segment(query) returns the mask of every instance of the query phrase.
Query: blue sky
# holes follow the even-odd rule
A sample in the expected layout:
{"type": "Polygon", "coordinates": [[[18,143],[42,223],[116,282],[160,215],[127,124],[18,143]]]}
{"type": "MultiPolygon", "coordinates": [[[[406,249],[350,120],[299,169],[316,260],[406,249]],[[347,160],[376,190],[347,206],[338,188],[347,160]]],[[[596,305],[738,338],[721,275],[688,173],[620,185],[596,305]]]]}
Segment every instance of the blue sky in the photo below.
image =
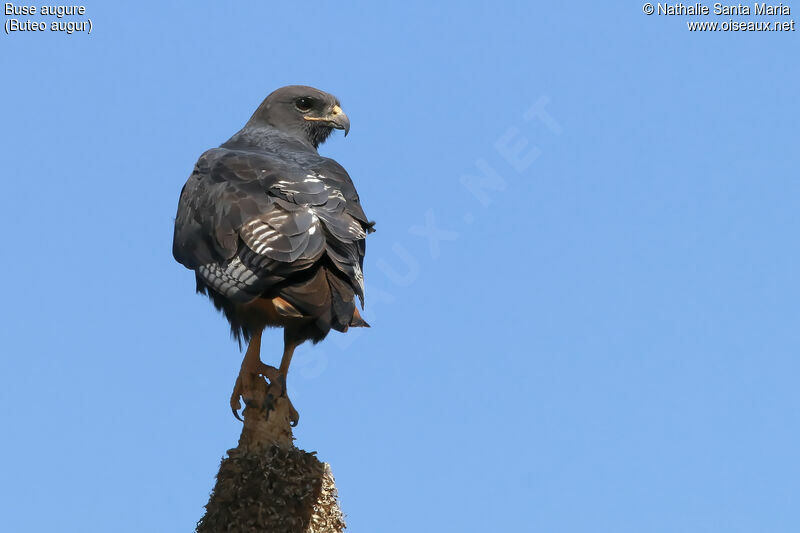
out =
{"type": "MultiPolygon", "coordinates": [[[[331,463],[351,531],[408,532],[796,532],[800,526],[796,496],[800,488],[800,372],[798,123],[798,33],[689,33],[685,17],[645,16],[639,3],[434,3],[110,2],[87,1],[93,33],[1,35],[3,192],[0,198],[4,251],[0,375],[3,532],[189,532],[203,511],[221,456],[236,443],[241,425],[229,413],[228,399],[241,358],[224,320],[194,289],[192,275],[171,258],[172,225],[178,194],[198,155],[236,133],[267,93],[284,84],[309,84],[338,95],[353,124],[349,138],[335,137],[320,149],[347,167],[378,230],[369,240],[365,269],[370,330],[332,335],[318,347],[302,346],[290,371],[289,390],[301,416],[296,443],[331,463]]],[[[280,354],[280,334],[265,334],[263,358],[274,365],[280,354]]]]}

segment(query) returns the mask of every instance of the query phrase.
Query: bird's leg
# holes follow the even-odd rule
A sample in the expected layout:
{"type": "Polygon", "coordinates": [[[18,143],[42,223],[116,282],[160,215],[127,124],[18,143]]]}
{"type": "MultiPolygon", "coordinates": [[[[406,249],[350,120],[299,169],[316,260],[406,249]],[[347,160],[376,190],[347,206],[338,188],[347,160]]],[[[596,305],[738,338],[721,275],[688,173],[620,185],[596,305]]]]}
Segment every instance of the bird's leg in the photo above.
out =
{"type": "Polygon", "coordinates": [[[301,343],[296,339],[293,331],[288,328],[286,328],[284,332],[284,350],[281,361],[280,366],[277,373],[285,378],[287,376],[289,367],[293,356],[294,351],[301,343]]]}
{"type": "Polygon", "coordinates": [[[291,425],[296,426],[299,420],[299,414],[291,403],[286,393],[286,380],[290,363],[295,349],[303,342],[297,340],[294,331],[287,326],[284,330],[284,349],[279,369],[277,369],[276,379],[271,381],[271,386],[277,386],[276,396],[285,398],[288,404],[291,425]]]}
{"type": "Polygon", "coordinates": [[[262,330],[258,330],[253,333],[247,349],[241,367],[240,372],[236,380],[230,403],[234,415],[237,419],[242,420],[238,412],[241,407],[239,400],[240,396],[247,406],[251,398],[250,391],[252,391],[254,382],[259,375],[266,377],[272,384],[279,376],[279,370],[263,363],[260,359],[260,351],[262,330]]]}

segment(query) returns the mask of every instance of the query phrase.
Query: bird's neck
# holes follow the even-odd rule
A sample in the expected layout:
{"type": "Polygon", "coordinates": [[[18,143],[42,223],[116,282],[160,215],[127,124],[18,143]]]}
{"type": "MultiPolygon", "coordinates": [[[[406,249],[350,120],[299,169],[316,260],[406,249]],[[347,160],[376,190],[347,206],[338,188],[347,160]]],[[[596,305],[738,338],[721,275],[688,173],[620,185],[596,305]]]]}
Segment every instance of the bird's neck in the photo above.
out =
{"type": "Polygon", "coordinates": [[[315,145],[301,134],[299,135],[281,131],[269,125],[249,124],[238,132],[222,146],[229,147],[246,148],[244,147],[257,148],[263,150],[274,151],[282,147],[289,148],[296,150],[305,150],[317,153],[315,145]]]}

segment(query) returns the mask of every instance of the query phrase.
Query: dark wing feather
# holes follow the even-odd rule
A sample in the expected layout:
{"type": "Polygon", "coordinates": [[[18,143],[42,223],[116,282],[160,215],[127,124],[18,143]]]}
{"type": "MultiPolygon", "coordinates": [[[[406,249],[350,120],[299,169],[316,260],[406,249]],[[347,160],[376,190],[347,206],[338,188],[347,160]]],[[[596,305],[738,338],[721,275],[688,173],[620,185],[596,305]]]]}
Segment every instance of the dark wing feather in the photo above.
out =
{"type": "Polygon", "coordinates": [[[346,202],[346,209],[347,213],[358,220],[363,223],[368,232],[373,232],[374,222],[369,221],[360,203],[360,198],[350,177],[346,171],[339,163],[332,159],[320,157],[318,162],[311,165],[311,169],[321,176],[324,181],[334,188],[340,191],[346,202]]]}
{"type": "Polygon", "coordinates": [[[269,288],[312,266],[325,254],[350,283],[355,293],[363,300],[363,276],[361,272],[366,231],[370,228],[349,177],[339,165],[327,159],[316,157],[323,164],[303,166],[294,160],[280,159],[261,152],[220,148],[208,151],[201,157],[182,192],[176,221],[173,252],[178,261],[197,272],[201,282],[232,301],[245,302],[256,298],[269,288]]]}

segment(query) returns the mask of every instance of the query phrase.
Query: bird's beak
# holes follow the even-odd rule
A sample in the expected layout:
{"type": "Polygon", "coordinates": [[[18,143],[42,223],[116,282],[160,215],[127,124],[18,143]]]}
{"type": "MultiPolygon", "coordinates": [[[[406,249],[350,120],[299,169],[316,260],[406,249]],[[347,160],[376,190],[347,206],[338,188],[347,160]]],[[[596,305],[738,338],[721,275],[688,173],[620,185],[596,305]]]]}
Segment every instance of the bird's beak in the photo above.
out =
{"type": "Polygon", "coordinates": [[[350,128],[350,123],[349,119],[339,105],[334,106],[329,115],[322,117],[314,117],[308,116],[302,117],[308,121],[316,121],[323,122],[327,125],[336,129],[340,129],[344,130],[344,135],[347,136],[350,128]]]}

